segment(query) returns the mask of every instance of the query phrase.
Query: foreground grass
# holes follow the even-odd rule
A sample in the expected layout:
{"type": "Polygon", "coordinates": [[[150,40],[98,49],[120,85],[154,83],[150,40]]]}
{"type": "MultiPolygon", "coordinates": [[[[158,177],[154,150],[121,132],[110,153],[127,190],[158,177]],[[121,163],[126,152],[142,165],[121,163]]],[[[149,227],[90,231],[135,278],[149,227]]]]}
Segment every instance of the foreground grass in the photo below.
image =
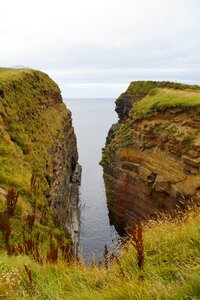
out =
{"type": "Polygon", "coordinates": [[[144,233],[145,263],[142,272],[138,269],[135,249],[129,242],[124,248],[118,262],[113,262],[107,271],[105,267],[90,266],[86,266],[81,262],[77,262],[70,265],[61,261],[56,264],[48,264],[40,265],[36,263],[29,258],[24,256],[12,257],[7,257],[3,251],[0,255],[0,299],[67,299],[71,300],[80,299],[88,300],[101,299],[125,300],[130,299],[199,299],[200,294],[200,214],[197,210],[196,212],[190,212],[185,220],[178,222],[163,221],[157,224],[152,224],[150,228],[145,228],[144,233]],[[31,284],[27,274],[24,270],[24,264],[31,270],[32,278],[31,284]]]}

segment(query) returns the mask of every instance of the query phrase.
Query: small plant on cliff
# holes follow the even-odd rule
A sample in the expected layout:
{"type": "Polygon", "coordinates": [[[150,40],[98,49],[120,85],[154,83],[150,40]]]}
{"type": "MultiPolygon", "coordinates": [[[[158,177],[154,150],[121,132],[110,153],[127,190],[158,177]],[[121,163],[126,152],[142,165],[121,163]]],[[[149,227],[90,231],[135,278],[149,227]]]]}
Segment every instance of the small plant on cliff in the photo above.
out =
{"type": "Polygon", "coordinates": [[[124,146],[126,147],[132,144],[133,142],[133,137],[131,135],[127,135],[125,138],[124,142],[124,146]]]}
{"type": "Polygon", "coordinates": [[[19,195],[19,192],[14,189],[10,189],[7,194],[6,197],[6,213],[10,216],[12,216],[14,213],[16,206],[19,195]]]}
{"type": "Polygon", "coordinates": [[[191,145],[193,144],[196,138],[192,135],[188,135],[184,137],[183,141],[188,144],[191,145]]]}
{"type": "Polygon", "coordinates": [[[33,173],[32,175],[30,185],[31,183],[31,188],[32,198],[30,202],[32,207],[33,213],[36,213],[36,202],[40,192],[39,178],[37,177],[36,173],[33,173]]]}
{"type": "Polygon", "coordinates": [[[154,130],[157,132],[161,132],[166,129],[169,125],[169,123],[168,122],[164,123],[158,122],[160,123],[156,123],[153,127],[153,131],[154,130]]]}
{"type": "Polygon", "coordinates": [[[104,250],[104,265],[107,270],[108,268],[109,254],[108,248],[106,244],[105,243],[104,250]]]}

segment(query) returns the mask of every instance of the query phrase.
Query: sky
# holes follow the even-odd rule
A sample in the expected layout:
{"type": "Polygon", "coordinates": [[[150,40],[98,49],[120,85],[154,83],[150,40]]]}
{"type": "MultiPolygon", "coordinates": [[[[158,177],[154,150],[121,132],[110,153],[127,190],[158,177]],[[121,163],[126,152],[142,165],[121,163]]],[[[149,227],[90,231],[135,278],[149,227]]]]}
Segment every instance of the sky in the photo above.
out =
{"type": "Polygon", "coordinates": [[[85,98],[89,97],[102,98],[111,97],[116,98],[127,89],[130,82],[136,80],[166,80],[199,84],[200,80],[200,0],[194,0],[70,0],[8,0],[0,2],[0,66],[4,67],[23,66],[40,70],[46,72],[58,83],[64,98],[85,98]]]}

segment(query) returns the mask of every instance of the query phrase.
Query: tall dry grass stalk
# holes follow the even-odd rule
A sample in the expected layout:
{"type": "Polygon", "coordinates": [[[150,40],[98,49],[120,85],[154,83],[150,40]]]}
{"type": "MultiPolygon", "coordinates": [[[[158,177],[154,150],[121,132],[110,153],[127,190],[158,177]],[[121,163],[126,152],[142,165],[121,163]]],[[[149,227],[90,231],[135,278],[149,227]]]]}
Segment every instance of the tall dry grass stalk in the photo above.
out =
{"type": "Polygon", "coordinates": [[[131,242],[134,246],[136,250],[137,254],[137,260],[138,268],[141,270],[143,268],[144,264],[144,252],[143,235],[143,228],[141,223],[138,223],[140,224],[134,226],[131,231],[130,234],[131,238],[131,242]]]}

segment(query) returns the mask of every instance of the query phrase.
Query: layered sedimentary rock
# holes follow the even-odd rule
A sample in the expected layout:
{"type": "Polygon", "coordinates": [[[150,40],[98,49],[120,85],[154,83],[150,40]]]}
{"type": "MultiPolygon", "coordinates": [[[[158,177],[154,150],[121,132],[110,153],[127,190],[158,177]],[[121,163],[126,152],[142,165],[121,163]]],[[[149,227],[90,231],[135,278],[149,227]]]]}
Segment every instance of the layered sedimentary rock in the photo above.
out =
{"type": "Polygon", "coordinates": [[[66,108],[66,118],[64,117],[61,128],[57,132],[54,138],[53,146],[51,148],[49,152],[49,158],[46,165],[48,174],[52,174],[49,182],[50,186],[49,192],[47,198],[48,203],[55,208],[56,216],[55,215],[56,222],[59,226],[61,225],[71,236],[74,246],[75,254],[78,251],[80,218],[79,205],[78,203],[79,199],[79,193],[78,186],[80,185],[81,175],[81,168],[78,162],[78,156],[76,138],[72,124],[71,114],[66,108]]]}
{"type": "Polygon", "coordinates": [[[0,187],[7,190],[13,187],[20,192],[20,196],[26,201],[31,203],[34,193],[37,199],[37,208],[39,213],[49,207],[52,212],[51,217],[55,224],[54,226],[59,226],[69,232],[76,244],[78,237],[78,185],[80,182],[80,167],[78,164],[78,157],[76,139],[72,124],[71,113],[66,107],[62,99],[60,90],[56,83],[52,80],[44,73],[28,69],[8,69],[0,68],[0,164],[1,168],[0,179],[0,187]]]}
{"type": "Polygon", "coordinates": [[[108,204],[111,220],[121,234],[130,226],[143,220],[154,218],[161,213],[169,213],[173,215],[185,209],[189,203],[199,202],[200,198],[200,87],[166,82],[133,82],[125,93],[120,96],[116,102],[116,110],[120,118],[119,122],[111,127],[103,153],[102,163],[108,204]]]}

